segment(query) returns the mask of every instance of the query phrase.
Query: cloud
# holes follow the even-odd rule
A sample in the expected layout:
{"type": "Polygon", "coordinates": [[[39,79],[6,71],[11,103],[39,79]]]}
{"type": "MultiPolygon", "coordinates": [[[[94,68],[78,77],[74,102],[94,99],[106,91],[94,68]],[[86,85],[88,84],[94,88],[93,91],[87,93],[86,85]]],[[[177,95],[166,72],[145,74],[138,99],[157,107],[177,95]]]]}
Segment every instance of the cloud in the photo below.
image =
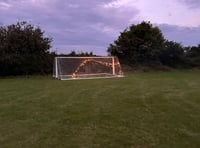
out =
{"type": "Polygon", "coordinates": [[[130,24],[132,19],[139,13],[137,9],[129,6],[123,5],[117,8],[113,7],[104,7],[108,4],[116,1],[110,0],[93,1],[89,0],[76,0],[78,1],[70,0],[66,1],[60,0],[15,0],[17,1],[6,0],[4,5],[9,5],[13,9],[0,9],[0,17],[3,24],[8,24],[15,23],[20,20],[25,20],[33,24],[39,25],[45,32],[45,33],[53,38],[53,48],[58,48],[58,51],[63,52],[69,52],[71,47],[74,49],[83,50],[92,50],[97,53],[106,54],[106,50],[109,44],[115,39],[116,39],[119,32],[126,28],[130,24]],[[90,49],[83,49],[88,47],[90,49]]]}
{"type": "Polygon", "coordinates": [[[181,43],[182,45],[187,46],[195,46],[199,44],[200,44],[200,27],[185,27],[173,25],[165,24],[161,24],[157,26],[161,29],[162,33],[163,31],[164,36],[166,39],[181,43]]]}
{"type": "Polygon", "coordinates": [[[11,5],[5,2],[0,2],[0,9],[8,9],[12,6],[11,5]]]}
{"type": "Polygon", "coordinates": [[[194,12],[185,6],[199,4],[199,1],[191,0],[170,0],[166,1],[154,0],[150,1],[146,0],[68,0],[0,0],[0,16],[1,24],[6,25],[15,23],[18,21],[26,21],[37,26],[38,25],[44,30],[46,35],[53,38],[53,46],[52,50],[57,49],[57,51],[67,53],[74,49],[87,51],[91,51],[103,55],[107,54],[106,50],[110,43],[111,43],[118,38],[119,33],[132,24],[135,24],[144,20],[159,24],[167,38],[179,41],[185,44],[192,44],[197,42],[199,37],[198,34],[198,26],[200,22],[199,18],[200,12],[198,9],[194,12]],[[191,29],[186,33],[187,27],[179,27],[182,26],[187,26],[191,29]],[[171,25],[162,25],[165,23],[171,25]],[[183,39],[189,35],[189,38],[183,39]],[[181,32],[180,29],[184,29],[181,32]],[[193,27],[190,26],[197,26],[193,27]]]}
{"type": "Polygon", "coordinates": [[[191,9],[190,6],[195,4],[198,5],[199,8],[200,6],[198,1],[194,1],[197,3],[192,2],[194,3],[184,0],[166,0],[168,1],[154,0],[149,1],[147,0],[139,0],[135,2],[135,6],[139,9],[140,12],[139,17],[140,20],[146,20],[155,23],[163,24],[164,23],[173,25],[186,26],[198,26],[200,23],[199,14],[200,16],[200,9],[191,9]]]}
{"type": "Polygon", "coordinates": [[[192,8],[200,8],[200,1],[198,0],[179,0],[179,1],[187,6],[187,7],[192,8]]]}

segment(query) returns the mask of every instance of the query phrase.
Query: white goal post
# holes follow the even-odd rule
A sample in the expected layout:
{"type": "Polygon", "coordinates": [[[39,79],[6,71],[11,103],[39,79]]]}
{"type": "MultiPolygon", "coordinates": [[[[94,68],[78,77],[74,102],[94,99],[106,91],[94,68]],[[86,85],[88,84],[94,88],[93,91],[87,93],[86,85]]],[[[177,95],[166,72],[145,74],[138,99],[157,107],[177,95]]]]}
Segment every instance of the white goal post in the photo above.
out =
{"type": "Polygon", "coordinates": [[[53,73],[53,77],[57,79],[63,80],[80,79],[88,79],[103,78],[122,77],[123,77],[123,72],[122,72],[120,64],[118,58],[113,56],[95,56],[93,57],[55,57],[54,62],[53,73]]]}

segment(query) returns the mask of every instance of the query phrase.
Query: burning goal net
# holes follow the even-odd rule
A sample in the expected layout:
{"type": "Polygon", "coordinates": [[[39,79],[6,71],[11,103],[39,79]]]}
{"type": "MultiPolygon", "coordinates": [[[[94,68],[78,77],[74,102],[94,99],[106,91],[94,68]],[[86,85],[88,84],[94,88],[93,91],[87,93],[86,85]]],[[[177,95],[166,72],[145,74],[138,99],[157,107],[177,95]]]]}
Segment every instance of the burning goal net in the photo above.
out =
{"type": "Polygon", "coordinates": [[[107,56],[105,57],[55,57],[53,71],[53,77],[54,77],[61,80],[78,79],[82,79],[101,78],[118,77],[122,77],[123,75],[119,61],[117,57],[111,56],[107,56]]]}

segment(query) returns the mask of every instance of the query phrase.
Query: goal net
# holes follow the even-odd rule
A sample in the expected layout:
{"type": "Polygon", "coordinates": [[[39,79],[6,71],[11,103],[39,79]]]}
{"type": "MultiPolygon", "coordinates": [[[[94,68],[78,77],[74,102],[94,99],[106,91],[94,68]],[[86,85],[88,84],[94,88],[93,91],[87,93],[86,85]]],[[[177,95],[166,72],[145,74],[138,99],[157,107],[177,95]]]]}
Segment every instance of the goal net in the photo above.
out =
{"type": "Polygon", "coordinates": [[[111,56],[107,56],[105,57],[55,57],[53,71],[53,77],[54,77],[61,80],[78,79],[84,79],[101,78],[120,77],[124,76],[123,75],[119,61],[117,57],[111,56]]]}

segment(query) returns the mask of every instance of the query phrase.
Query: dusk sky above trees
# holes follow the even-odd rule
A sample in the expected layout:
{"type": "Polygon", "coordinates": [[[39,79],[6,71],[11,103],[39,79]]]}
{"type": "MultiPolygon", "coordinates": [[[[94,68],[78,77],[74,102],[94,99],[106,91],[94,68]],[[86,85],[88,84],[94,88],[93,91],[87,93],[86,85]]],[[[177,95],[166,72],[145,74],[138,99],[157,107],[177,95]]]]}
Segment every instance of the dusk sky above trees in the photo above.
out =
{"type": "Polygon", "coordinates": [[[195,46],[200,43],[200,0],[170,0],[166,1],[160,0],[14,0],[0,0],[0,25],[7,25],[15,23],[18,21],[26,21],[34,25],[39,25],[46,35],[53,38],[52,46],[52,50],[56,50],[60,53],[68,53],[73,50],[80,51],[91,51],[95,54],[102,55],[106,55],[106,52],[108,45],[118,38],[120,32],[121,32],[132,24],[137,24],[143,21],[150,21],[154,26],[158,26],[166,39],[175,41],[185,46],[195,46]]]}

